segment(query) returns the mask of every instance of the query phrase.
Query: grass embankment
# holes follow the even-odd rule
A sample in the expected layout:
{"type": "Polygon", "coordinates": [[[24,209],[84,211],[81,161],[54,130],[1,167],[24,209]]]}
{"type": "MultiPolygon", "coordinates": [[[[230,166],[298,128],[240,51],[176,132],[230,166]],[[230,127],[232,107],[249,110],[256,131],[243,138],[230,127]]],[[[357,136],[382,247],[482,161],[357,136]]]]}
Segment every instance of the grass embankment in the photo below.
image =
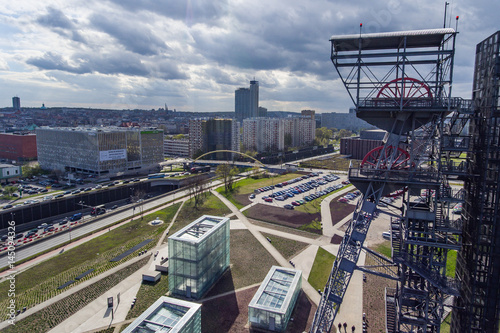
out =
{"type": "Polygon", "coordinates": [[[455,250],[450,250],[447,255],[446,272],[446,276],[452,278],[456,277],[455,276],[456,267],[457,255],[457,251],[455,250]]]}
{"type": "Polygon", "coordinates": [[[383,255],[388,258],[390,258],[392,257],[392,253],[391,242],[389,241],[384,241],[383,243],[377,244],[374,250],[379,253],[383,255]]]}
{"type": "Polygon", "coordinates": [[[91,285],[86,287],[80,291],[64,298],[17,322],[16,325],[10,325],[2,332],[9,333],[14,333],[18,332],[29,333],[34,333],[45,332],[53,328],[78,311],[95,299],[145,265],[149,259],[149,255],[142,259],[124,268],[119,271],[96,282],[91,285]]]}
{"type": "Polygon", "coordinates": [[[230,241],[230,262],[231,266],[208,294],[206,297],[208,297],[231,291],[254,284],[259,283],[264,279],[270,269],[274,265],[278,265],[277,261],[275,260],[252,234],[247,230],[231,230],[230,241]]]}
{"type": "Polygon", "coordinates": [[[308,280],[313,288],[323,290],[328,280],[334,261],[336,257],[332,254],[325,250],[320,247],[317,252],[310,274],[308,280]]]}
{"type": "MultiPolygon", "coordinates": [[[[150,306],[162,296],[165,296],[169,290],[168,285],[168,274],[162,274],[161,279],[156,283],[142,283],[140,288],[136,296],[136,301],[134,307],[129,311],[127,315],[126,320],[138,317],[141,314],[150,306]]],[[[129,304],[124,304],[124,306],[129,306],[129,304]]]]}
{"type": "Polygon", "coordinates": [[[306,248],[309,244],[287,238],[280,237],[272,234],[262,233],[262,235],[270,239],[271,239],[271,244],[282,254],[285,259],[289,260],[296,255],[306,248]]]}
{"type": "Polygon", "coordinates": [[[300,163],[299,166],[303,168],[308,168],[325,169],[343,171],[348,171],[349,165],[351,160],[347,157],[343,155],[335,155],[331,156],[325,157],[320,157],[317,159],[305,161],[300,163]]]}
{"type": "MultiPolygon", "coordinates": [[[[110,262],[111,259],[146,239],[154,239],[140,250],[150,249],[155,246],[159,238],[166,228],[181,204],[176,204],[164,209],[145,216],[142,220],[140,218],[114,229],[43,262],[16,275],[16,308],[30,307],[43,302],[68,289],[66,288],[59,290],[58,287],[71,280],[89,269],[95,269],[92,273],[71,285],[71,287],[114,267],[134,257],[136,252],[117,262],[110,262]],[[166,222],[157,226],[147,224],[157,217],[166,222]]],[[[7,291],[9,287],[8,280],[0,283],[0,318],[5,318],[8,304],[7,291]]]]}
{"type": "Polygon", "coordinates": [[[203,215],[226,216],[224,215],[228,214],[232,212],[216,197],[209,192],[207,192],[204,194],[204,198],[201,204],[197,207],[194,206],[194,199],[190,199],[185,202],[182,208],[177,217],[176,221],[169,231],[170,235],[181,229],[190,223],[197,219],[203,215]]]}

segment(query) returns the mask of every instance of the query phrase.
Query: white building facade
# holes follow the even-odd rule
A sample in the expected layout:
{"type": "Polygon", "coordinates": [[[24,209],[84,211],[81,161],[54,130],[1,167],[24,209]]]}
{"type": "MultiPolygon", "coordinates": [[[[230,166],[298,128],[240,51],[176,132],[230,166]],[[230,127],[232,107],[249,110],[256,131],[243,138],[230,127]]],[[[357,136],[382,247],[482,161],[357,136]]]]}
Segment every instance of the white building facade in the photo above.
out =
{"type": "Polygon", "coordinates": [[[36,130],[38,159],[40,166],[44,169],[88,173],[97,175],[124,172],[146,168],[153,168],[163,161],[163,131],[155,128],[86,127],[66,128],[55,128],[41,127],[36,130]]]}

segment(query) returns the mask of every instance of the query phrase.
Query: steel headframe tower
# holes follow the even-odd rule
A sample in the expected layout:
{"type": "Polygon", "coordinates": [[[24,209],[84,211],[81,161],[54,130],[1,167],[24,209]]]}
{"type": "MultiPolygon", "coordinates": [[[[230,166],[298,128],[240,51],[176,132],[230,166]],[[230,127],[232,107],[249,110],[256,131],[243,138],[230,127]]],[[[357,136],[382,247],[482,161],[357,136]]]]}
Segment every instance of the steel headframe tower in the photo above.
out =
{"type": "Polygon", "coordinates": [[[492,35],[477,45],[473,86],[474,113],[470,125],[472,153],[468,155],[470,176],[465,182],[464,186],[466,193],[463,214],[463,248],[457,259],[457,278],[460,282],[460,297],[456,299],[452,315],[451,332],[500,332],[500,219],[499,213],[500,205],[500,107],[499,103],[500,75],[500,30],[492,35]]]}
{"type": "Polygon", "coordinates": [[[446,277],[447,251],[461,249],[461,225],[457,215],[450,214],[450,210],[462,199],[463,191],[452,190],[447,179],[465,176],[466,169],[462,151],[467,151],[468,138],[463,137],[468,118],[468,103],[460,99],[450,98],[452,82],[456,31],[449,28],[425,30],[338,36],[331,37],[331,59],[356,108],[357,116],[387,132],[383,146],[371,150],[361,162],[349,168],[349,180],[364,194],[358,203],[341,245],[315,316],[311,332],[329,332],[342,301],[354,270],[358,269],[397,281],[397,288],[386,291],[387,332],[439,332],[444,309],[443,304],[448,295],[457,295],[457,288],[453,280],[446,277]],[[379,212],[391,215],[392,247],[392,259],[386,259],[386,271],[376,271],[356,265],[361,251],[373,252],[363,246],[371,221],[379,212]],[[382,208],[381,199],[386,196],[399,197],[394,203],[382,208]]]}

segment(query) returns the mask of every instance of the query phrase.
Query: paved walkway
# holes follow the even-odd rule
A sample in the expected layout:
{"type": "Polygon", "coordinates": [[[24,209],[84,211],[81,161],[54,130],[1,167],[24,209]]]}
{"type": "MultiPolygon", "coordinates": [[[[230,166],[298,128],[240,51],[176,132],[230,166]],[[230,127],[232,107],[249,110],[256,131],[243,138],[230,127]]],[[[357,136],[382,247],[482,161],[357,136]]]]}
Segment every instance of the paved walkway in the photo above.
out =
{"type": "MultiPolygon", "coordinates": [[[[148,252],[150,255],[150,261],[143,267],[106,292],[101,296],[48,332],[54,333],[65,332],[77,333],[90,331],[112,325],[113,323],[125,321],[127,315],[130,309],[130,305],[139,290],[142,283],[142,274],[148,273],[155,264],[159,262],[160,258],[155,258],[153,254],[157,251],[163,252],[167,249],[167,244],[163,244],[163,242],[183,206],[185,201],[184,200],[169,225],[160,238],[155,248],[148,252]],[[114,299],[114,313],[107,309],[107,298],[112,296],[114,299]],[[120,294],[120,303],[117,305],[117,295],[120,294]]],[[[144,257],[137,257],[138,260],[144,257]]]]}
{"type": "MultiPolygon", "coordinates": [[[[252,234],[276,260],[280,266],[284,267],[293,268],[291,264],[275,249],[259,231],[255,225],[251,224],[245,216],[228,200],[223,196],[216,191],[211,190],[212,194],[218,197],[232,212],[243,223],[252,234]]],[[[313,302],[318,306],[320,299],[320,295],[314,289],[307,281],[303,279],[302,285],[302,289],[313,302]]]]}
{"type": "MultiPolygon", "coordinates": [[[[351,219],[351,215],[347,216],[333,227],[329,207],[331,200],[353,189],[351,186],[323,199],[321,206],[321,211],[323,227],[323,237],[310,238],[250,223],[241,212],[256,204],[253,203],[239,210],[228,200],[217,192],[211,189],[211,193],[220,199],[232,212],[226,216],[236,218],[231,221],[231,229],[248,229],[282,267],[293,267],[267,240],[261,233],[263,232],[281,237],[299,241],[310,245],[292,259],[296,269],[301,269],[303,276],[302,289],[312,301],[318,306],[321,295],[307,282],[318,248],[321,247],[333,254],[337,255],[339,245],[330,244],[331,237],[336,234],[341,236],[345,235],[340,229],[347,220],[351,219]]],[[[149,263],[118,284],[94,301],[50,331],[54,333],[65,332],[93,332],[118,323],[123,324],[131,322],[131,320],[125,321],[131,303],[140,288],[143,273],[150,270],[154,267],[154,256],[151,256],[149,263]],[[107,308],[107,299],[110,295],[114,297],[115,307],[113,315],[107,308]],[[116,296],[120,292],[120,303],[118,306],[116,296]]],[[[353,324],[361,329],[362,315],[362,272],[355,271],[352,278],[340,310],[334,323],[347,322],[350,328],[353,324]]],[[[137,257],[98,276],[86,281],[51,299],[28,310],[17,318],[21,319],[67,296],[77,292],[100,279],[111,274],[144,257],[137,257]]],[[[177,218],[177,213],[171,223],[154,249],[150,253],[159,251],[163,254],[166,250],[166,244],[162,244],[173,222],[177,218]]],[[[26,268],[40,261],[58,254],[61,250],[57,250],[37,258],[33,262],[26,263],[26,268]]],[[[95,234],[66,246],[67,250],[89,239],[97,236],[108,231],[104,230],[99,233],[95,234]]],[[[364,262],[364,252],[357,264],[361,266],[364,262]]],[[[4,327],[0,322],[0,330],[4,327]]]]}

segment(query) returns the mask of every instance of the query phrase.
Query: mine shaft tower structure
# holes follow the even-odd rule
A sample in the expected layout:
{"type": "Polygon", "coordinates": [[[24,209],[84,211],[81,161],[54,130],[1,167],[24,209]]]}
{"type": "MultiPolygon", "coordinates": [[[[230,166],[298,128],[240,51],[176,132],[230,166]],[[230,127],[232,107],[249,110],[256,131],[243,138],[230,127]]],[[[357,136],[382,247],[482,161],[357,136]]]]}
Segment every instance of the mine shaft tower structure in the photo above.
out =
{"type": "Polygon", "coordinates": [[[500,107],[499,103],[500,93],[500,30],[477,45],[472,97],[474,113],[470,122],[471,144],[471,152],[468,156],[470,177],[466,179],[464,186],[466,193],[463,212],[463,248],[457,258],[457,277],[460,281],[460,297],[455,300],[455,307],[452,313],[451,332],[480,332],[497,333],[500,329],[500,220],[499,212],[500,206],[500,107]]]}
{"type": "Polygon", "coordinates": [[[344,237],[313,321],[311,332],[330,332],[353,272],[357,269],[396,280],[396,288],[386,290],[386,324],[388,332],[439,332],[445,304],[451,295],[459,295],[455,280],[445,276],[448,251],[461,249],[461,219],[450,211],[463,201],[463,190],[453,190],[448,180],[466,177],[467,165],[463,153],[468,151],[470,139],[465,129],[470,119],[470,102],[451,97],[456,31],[450,28],[336,36],[331,37],[331,59],[356,108],[358,117],[388,132],[383,145],[370,151],[361,162],[350,166],[349,179],[363,194],[358,203],[344,237]],[[391,220],[392,258],[387,259],[362,246],[370,225],[378,213],[390,214],[391,220]],[[358,266],[358,259],[362,249],[373,256],[381,265],[358,266]],[[387,206],[384,197],[398,198],[387,206]]]}

